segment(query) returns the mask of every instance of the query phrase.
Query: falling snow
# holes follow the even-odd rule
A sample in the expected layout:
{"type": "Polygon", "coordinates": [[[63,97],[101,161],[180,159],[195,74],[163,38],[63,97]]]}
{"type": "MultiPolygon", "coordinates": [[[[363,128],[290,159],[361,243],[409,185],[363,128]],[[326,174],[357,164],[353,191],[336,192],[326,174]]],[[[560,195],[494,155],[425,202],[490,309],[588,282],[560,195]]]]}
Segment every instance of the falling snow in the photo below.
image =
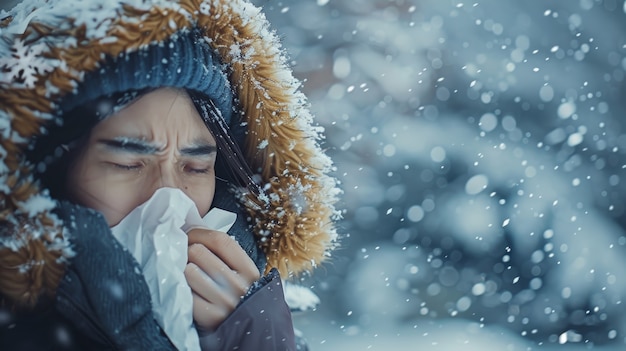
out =
{"type": "Polygon", "coordinates": [[[621,187],[626,163],[623,88],[626,55],[623,37],[626,7],[621,1],[587,0],[551,3],[538,1],[420,2],[415,0],[333,1],[300,2],[295,0],[263,5],[291,54],[296,74],[305,79],[304,91],[311,97],[312,110],[326,129],[326,142],[344,189],[343,250],[334,254],[332,267],[306,280],[322,300],[315,314],[296,315],[296,321],[314,349],[412,350],[418,348],[448,350],[621,350],[626,342],[626,283],[619,271],[626,263],[626,188],[621,187]]]}
{"type": "MultiPolygon", "coordinates": [[[[626,189],[622,185],[626,168],[626,108],[623,97],[626,63],[625,24],[626,2],[603,0],[562,1],[558,2],[498,0],[471,2],[399,0],[345,1],[271,1],[252,1],[263,6],[290,54],[296,75],[306,81],[303,87],[317,120],[326,128],[325,149],[332,155],[343,190],[342,250],[333,254],[332,264],[303,280],[311,289],[296,295],[300,304],[317,312],[294,313],[295,325],[304,332],[312,350],[334,349],[545,350],[622,350],[626,341],[626,281],[621,269],[626,265],[626,189]]],[[[19,41],[0,44],[1,49],[12,51],[11,58],[0,62],[1,80],[18,79],[26,86],[35,85],[39,73],[50,71],[54,63],[37,61],[43,47],[25,50],[19,41]]],[[[46,202],[34,201],[24,208],[35,213],[48,207],[46,202]]],[[[246,60],[253,54],[231,46],[230,55],[246,60]]],[[[93,37],[103,26],[89,26],[93,37]]],[[[330,164],[320,160],[321,168],[330,164]]]]}

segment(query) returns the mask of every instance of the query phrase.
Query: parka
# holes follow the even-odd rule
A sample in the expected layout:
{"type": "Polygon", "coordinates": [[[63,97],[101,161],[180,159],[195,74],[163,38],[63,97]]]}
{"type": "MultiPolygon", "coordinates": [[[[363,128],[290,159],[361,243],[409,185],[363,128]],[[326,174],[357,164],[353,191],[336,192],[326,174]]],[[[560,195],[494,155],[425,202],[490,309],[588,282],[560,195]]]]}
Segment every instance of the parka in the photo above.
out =
{"type": "Polygon", "coordinates": [[[201,336],[203,350],[234,349],[248,350],[291,349],[295,344],[289,309],[284,302],[281,279],[291,279],[312,271],[327,259],[337,244],[336,220],[341,216],[335,205],[341,191],[332,175],[332,160],[322,151],[323,129],[315,124],[299,82],[288,67],[286,55],[261,10],[244,0],[132,0],[119,1],[72,0],[26,0],[7,12],[0,12],[0,349],[174,349],[173,345],[154,321],[149,295],[136,261],[112,236],[101,213],[55,197],[42,182],[40,168],[47,155],[31,156],[34,141],[55,131],[55,126],[62,125],[58,114],[59,106],[79,90],[84,79],[100,69],[112,58],[168,42],[182,33],[198,33],[197,45],[205,45],[218,58],[233,96],[231,124],[246,162],[257,176],[263,190],[261,194],[244,193],[236,196],[225,187],[217,188],[213,205],[238,213],[238,219],[231,231],[265,275],[252,288],[232,314],[211,335],[201,336]],[[113,298],[107,292],[112,279],[128,289],[123,300],[113,298]]]}

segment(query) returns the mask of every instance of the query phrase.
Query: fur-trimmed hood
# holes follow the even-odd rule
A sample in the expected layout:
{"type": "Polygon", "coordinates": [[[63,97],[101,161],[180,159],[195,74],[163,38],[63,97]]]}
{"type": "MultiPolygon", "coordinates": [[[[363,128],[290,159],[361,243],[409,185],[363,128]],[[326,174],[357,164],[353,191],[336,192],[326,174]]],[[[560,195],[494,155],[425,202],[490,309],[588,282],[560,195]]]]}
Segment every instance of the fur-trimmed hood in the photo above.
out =
{"type": "Polygon", "coordinates": [[[42,295],[53,293],[72,252],[63,224],[52,213],[56,203],[38,182],[34,166],[25,159],[25,149],[52,121],[56,103],[79,86],[86,73],[96,70],[105,59],[166,40],[183,29],[199,29],[227,68],[228,78],[247,126],[244,155],[253,169],[259,171],[268,196],[260,199],[248,197],[244,204],[254,221],[254,231],[268,258],[268,268],[277,267],[285,277],[310,270],[323,261],[335,244],[336,236],[334,221],[339,216],[333,205],[339,192],[335,179],[329,176],[333,164],[320,148],[321,128],[314,126],[305,98],[299,90],[299,82],[293,78],[277,39],[260,10],[244,0],[126,0],[122,1],[70,0],[26,0],[9,12],[0,13],[0,299],[9,304],[34,305],[42,295]]]}

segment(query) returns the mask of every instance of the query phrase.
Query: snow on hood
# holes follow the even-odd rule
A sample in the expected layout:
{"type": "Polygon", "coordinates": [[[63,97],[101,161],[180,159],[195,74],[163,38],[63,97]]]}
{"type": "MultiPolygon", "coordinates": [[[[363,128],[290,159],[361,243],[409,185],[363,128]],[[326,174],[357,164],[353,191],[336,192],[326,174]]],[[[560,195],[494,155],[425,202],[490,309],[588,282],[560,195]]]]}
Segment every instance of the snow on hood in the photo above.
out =
{"type": "Polygon", "coordinates": [[[293,77],[278,39],[260,9],[243,0],[134,0],[114,1],[81,0],[26,0],[0,18],[0,223],[4,229],[0,230],[0,267],[28,267],[19,271],[14,268],[0,268],[0,295],[22,304],[34,304],[43,292],[53,291],[63,271],[63,266],[71,254],[64,225],[51,212],[56,204],[34,175],[34,166],[22,158],[28,143],[54,121],[55,106],[64,96],[74,91],[87,72],[95,70],[106,57],[134,51],[145,46],[166,40],[181,30],[200,29],[210,47],[217,52],[225,65],[246,125],[245,155],[253,170],[258,168],[267,196],[260,198],[248,197],[241,199],[253,220],[254,230],[268,258],[268,269],[276,266],[284,277],[312,269],[329,257],[337,238],[334,223],[340,216],[334,205],[340,192],[335,179],[328,174],[333,170],[332,162],[320,148],[323,130],[315,124],[307,106],[307,99],[300,91],[300,82],[293,77]],[[48,270],[36,274],[31,269],[48,270]],[[44,257],[34,262],[32,257],[44,257]]]}

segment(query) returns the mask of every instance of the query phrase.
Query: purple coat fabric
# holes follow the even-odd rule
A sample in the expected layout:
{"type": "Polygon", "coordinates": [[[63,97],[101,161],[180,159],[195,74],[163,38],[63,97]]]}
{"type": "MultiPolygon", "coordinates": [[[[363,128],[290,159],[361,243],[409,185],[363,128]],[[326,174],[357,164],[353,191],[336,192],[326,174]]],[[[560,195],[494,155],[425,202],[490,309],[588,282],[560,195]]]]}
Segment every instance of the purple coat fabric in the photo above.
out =
{"type": "Polygon", "coordinates": [[[278,271],[274,269],[257,283],[255,291],[244,300],[236,309],[218,328],[215,333],[201,338],[201,346],[203,350],[256,350],[260,351],[269,350],[296,350],[296,345],[290,310],[284,299],[282,284],[278,271]]]}

